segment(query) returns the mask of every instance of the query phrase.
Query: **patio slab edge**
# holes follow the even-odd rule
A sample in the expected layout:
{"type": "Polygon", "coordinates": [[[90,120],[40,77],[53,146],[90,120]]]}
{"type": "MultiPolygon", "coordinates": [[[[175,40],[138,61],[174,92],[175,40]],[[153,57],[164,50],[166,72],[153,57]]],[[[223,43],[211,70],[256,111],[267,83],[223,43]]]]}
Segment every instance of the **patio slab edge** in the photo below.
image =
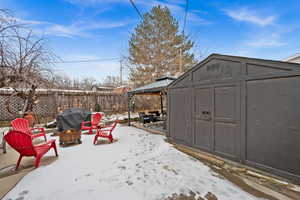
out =
{"type": "Polygon", "coordinates": [[[133,127],[141,129],[151,133],[165,136],[167,135],[163,132],[156,130],[155,130],[148,128],[142,126],[135,123],[132,123],[131,126],[133,126],[133,127]]]}

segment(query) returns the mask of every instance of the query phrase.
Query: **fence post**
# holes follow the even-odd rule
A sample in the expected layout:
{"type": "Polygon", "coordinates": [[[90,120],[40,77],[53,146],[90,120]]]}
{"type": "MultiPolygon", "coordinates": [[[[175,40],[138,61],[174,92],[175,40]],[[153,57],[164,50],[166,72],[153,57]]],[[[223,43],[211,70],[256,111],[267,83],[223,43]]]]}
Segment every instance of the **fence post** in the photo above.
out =
{"type": "Polygon", "coordinates": [[[54,107],[53,118],[57,118],[56,117],[58,113],[58,102],[57,104],[58,100],[58,92],[56,91],[49,94],[51,94],[52,95],[53,103],[54,106],[52,107],[54,107]]]}

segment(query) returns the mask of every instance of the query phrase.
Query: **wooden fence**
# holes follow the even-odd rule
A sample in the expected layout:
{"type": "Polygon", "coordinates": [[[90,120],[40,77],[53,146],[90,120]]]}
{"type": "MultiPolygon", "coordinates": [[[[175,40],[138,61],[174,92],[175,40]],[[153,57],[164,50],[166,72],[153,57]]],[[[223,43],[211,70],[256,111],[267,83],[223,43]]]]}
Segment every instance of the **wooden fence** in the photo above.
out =
{"type": "MultiPolygon", "coordinates": [[[[87,110],[93,111],[97,111],[97,107],[101,111],[107,113],[119,113],[128,111],[128,99],[126,94],[116,94],[108,92],[85,91],[79,90],[69,90],[47,89],[38,89],[37,92],[39,99],[38,103],[34,107],[34,111],[38,118],[55,118],[58,112],[74,107],[83,108],[87,110]],[[99,106],[95,106],[98,104],[99,106]]],[[[134,100],[135,104],[134,109],[136,111],[141,110],[158,109],[160,105],[159,97],[151,96],[136,96],[134,100]]],[[[11,89],[0,89],[0,121],[8,121],[12,120],[18,116],[18,114],[11,114],[7,109],[6,103],[9,98],[14,91],[11,89]]],[[[22,108],[22,99],[16,96],[10,99],[10,107],[14,113],[18,113],[22,108]]]]}
{"type": "MultiPolygon", "coordinates": [[[[115,113],[126,112],[128,109],[128,100],[126,94],[117,94],[106,92],[87,91],[75,90],[68,90],[46,89],[40,89],[36,91],[39,96],[39,102],[34,106],[34,111],[39,117],[50,117],[55,118],[57,114],[60,110],[64,110],[69,108],[76,107],[83,108],[87,110],[94,111],[100,108],[100,111],[108,113],[115,113]],[[100,106],[95,106],[98,104],[100,106]]],[[[7,101],[13,92],[13,90],[9,89],[0,89],[0,121],[6,121],[11,120],[19,116],[16,114],[12,114],[8,112],[6,104],[7,101]]],[[[139,97],[135,99],[136,110],[148,109],[152,106],[146,98],[139,97]]],[[[13,113],[17,113],[21,110],[22,106],[22,99],[18,97],[12,97],[10,103],[13,113]]]]}

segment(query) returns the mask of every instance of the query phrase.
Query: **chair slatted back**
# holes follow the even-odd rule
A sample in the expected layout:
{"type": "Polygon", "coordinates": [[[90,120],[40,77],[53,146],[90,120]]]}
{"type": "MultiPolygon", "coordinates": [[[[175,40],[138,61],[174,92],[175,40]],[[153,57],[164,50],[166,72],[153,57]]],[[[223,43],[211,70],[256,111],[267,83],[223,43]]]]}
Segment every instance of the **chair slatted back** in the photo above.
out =
{"type": "Polygon", "coordinates": [[[100,113],[96,113],[92,116],[91,125],[93,126],[97,126],[100,122],[102,118],[103,115],[100,113]]]}
{"type": "Polygon", "coordinates": [[[118,123],[118,120],[117,120],[113,123],[112,128],[113,129],[114,129],[118,123]]]}
{"type": "Polygon", "coordinates": [[[118,123],[118,120],[114,121],[111,127],[110,132],[111,133],[112,133],[118,123]]]}
{"type": "Polygon", "coordinates": [[[13,130],[17,130],[22,132],[31,133],[30,124],[29,126],[29,121],[27,119],[21,118],[16,118],[15,120],[11,121],[11,125],[13,129],[13,130]]]}
{"type": "Polygon", "coordinates": [[[25,156],[33,156],[35,155],[35,151],[33,145],[31,136],[29,134],[16,130],[10,130],[4,137],[4,138],[9,145],[14,149],[21,154],[25,156]]]}

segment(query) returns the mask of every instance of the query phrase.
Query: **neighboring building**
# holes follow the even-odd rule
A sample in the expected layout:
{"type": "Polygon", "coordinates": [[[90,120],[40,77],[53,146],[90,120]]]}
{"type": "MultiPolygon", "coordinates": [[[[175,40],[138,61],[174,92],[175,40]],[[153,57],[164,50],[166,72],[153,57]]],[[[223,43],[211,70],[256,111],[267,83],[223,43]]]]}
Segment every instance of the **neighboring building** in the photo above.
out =
{"type": "Polygon", "coordinates": [[[123,85],[124,86],[120,86],[113,89],[112,93],[119,94],[127,94],[127,92],[131,91],[131,88],[129,86],[123,85]]]}
{"type": "Polygon", "coordinates": [[[93,85],[91,89],[92,91],[107,92],[111,92],[115,89],[112,87],[107,87],[101,86],[93,85]]]}
{"type": "Polygon", "coordinates": [[[287,62],[300,63],[300,53],[296,54],[287,58],[283,59],[283,61],[287,62]]]}
{"type": "Polygon", "coordinates": [[[125,94],[131,90],[131,87],[130,87],[126,85],[121,86],[117,87],[109,87],[101,86],[93,85],[91,89],[93,91],[103,92],[107,92],[117,94],[125,94]]]}

